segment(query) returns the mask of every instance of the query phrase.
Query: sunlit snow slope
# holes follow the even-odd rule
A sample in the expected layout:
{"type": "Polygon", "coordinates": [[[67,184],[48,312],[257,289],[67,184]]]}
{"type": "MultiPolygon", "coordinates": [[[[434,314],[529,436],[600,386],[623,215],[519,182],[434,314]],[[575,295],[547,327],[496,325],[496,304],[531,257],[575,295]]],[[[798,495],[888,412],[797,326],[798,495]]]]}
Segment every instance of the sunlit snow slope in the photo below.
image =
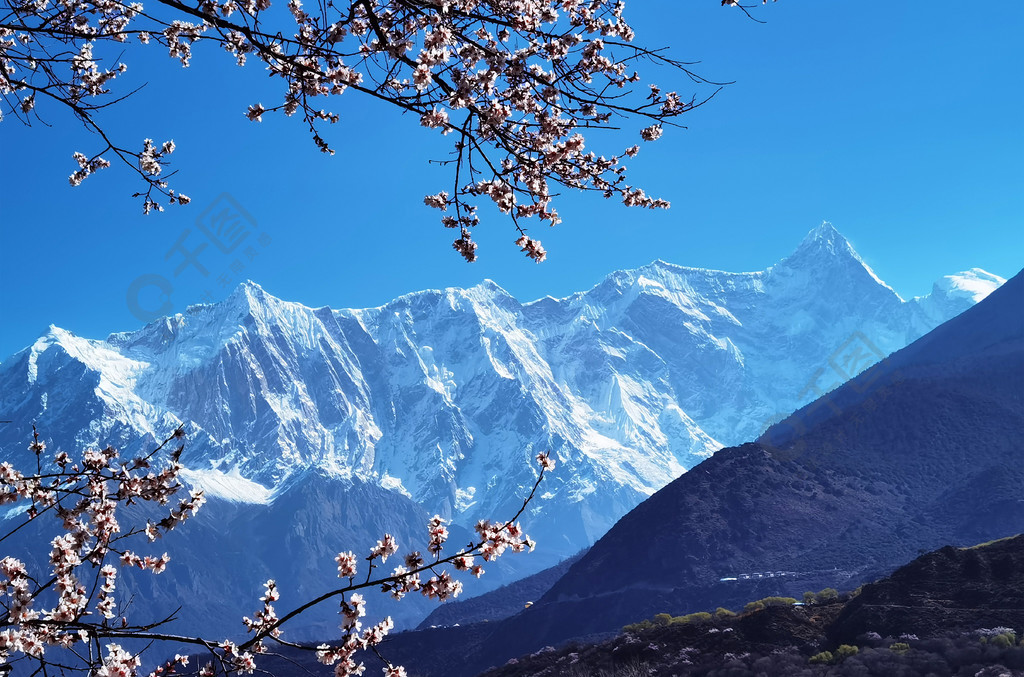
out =
{"type": "Polygon", "coordinates": [[[636,270],[615,272],[586,293],[522,303],[489,280],[473,288],[417,291],[377,308],[350,310],[314,309],[273,297],[252,282],[240,285],[224,303],[197,306],[133,332],[88,341],[56,327],[0,365],[0,419],[0,458],[22,454],[33,422],[53,444],[69,449],[108,443],[132,449],[185,423],[190,441],[186,452],[187,478],[225,501],[273,507],[281,493],[311,473],[337,481],[340,487],[371,484],[464,525],[512,513],[535,476],[534,454],[549,448],[560,463],[528,520],[529,531],[552,557],[570,554],[601,536],[623,513],[719,448],[752,439],[768,424],[984,298],[1004,281],[977,268],[941,279],[929,296],[905,301],[879,279],[830,224],[813,229],[792,255],[762,272],[736,273],[687,268],[660,261],[636,270]],[[870,359],[841,365],[852,349],[870,359]]]}

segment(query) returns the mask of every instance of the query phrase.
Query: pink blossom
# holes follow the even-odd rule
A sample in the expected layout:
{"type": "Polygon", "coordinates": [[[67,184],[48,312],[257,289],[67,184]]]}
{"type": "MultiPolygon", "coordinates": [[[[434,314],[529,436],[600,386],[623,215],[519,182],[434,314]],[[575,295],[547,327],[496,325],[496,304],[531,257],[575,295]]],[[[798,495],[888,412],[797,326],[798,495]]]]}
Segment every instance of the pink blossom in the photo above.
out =
{"type": "Polygon", "coordinates": [[[355,554],[351,552],[342,552],[335,559],[338,566],[338,574],[339,578],[350,578],[355,576],[357,572],[357,564],[355,554]]]}

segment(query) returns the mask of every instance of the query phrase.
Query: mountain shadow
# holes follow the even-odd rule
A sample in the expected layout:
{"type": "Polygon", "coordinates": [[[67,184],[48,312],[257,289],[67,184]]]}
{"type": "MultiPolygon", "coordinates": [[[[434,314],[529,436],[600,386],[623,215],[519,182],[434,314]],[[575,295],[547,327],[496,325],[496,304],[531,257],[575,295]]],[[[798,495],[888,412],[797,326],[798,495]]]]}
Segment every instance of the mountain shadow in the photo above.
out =
{"type": "Polygon", "coordinates": [[[946,547],[918,558],[882,580],[869,584],[852,596],[804,605],[775,605],[736,614],[723,612],[674,618],[667,615],[629,626],[613,639],[593,644],[573,643],[558,650],[549,648],[511,660],[504,666],[486,673],[487,677],[522,677],[644,674],[650,677],[789,677],[898,675],[902,677],[1013,676],[1024,674],[1024,645],[1020,641],[1024,615],[1024,535],[969,548],[946,547]]]}

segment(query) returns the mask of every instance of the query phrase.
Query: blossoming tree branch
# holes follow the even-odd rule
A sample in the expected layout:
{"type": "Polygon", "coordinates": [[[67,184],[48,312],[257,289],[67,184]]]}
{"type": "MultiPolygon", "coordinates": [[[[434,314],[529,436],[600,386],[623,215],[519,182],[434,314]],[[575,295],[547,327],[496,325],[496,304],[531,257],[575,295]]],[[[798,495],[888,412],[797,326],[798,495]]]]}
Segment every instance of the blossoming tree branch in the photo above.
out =
{"type": "Polygon", "coordinates": [[[147,673],[151,677],[169,674],[207,676],[254,673],[261,656],[282,645],[315,652],[320,662],[333,666],[336,677],[364,674],[365,667],[358,659],[358,651],[371,650],[385,663],[385,677],[405,677],[405,668],[390,663],[377,649],[394,625],[390,617],[370,627],[362,626],[367,607],[363,592],[375,588],[399,600],[411,592],[442,601],[457,596],[463,589],[453,570],[481,577],[484,565],[506,552],[533,550],[534,545],[517,521],[532,499],[546,472],[555,468],[547,452],[536,456],[540,467],[534,485],[517,513],[507,522],[480,521],[473,542],[445,555],[448,528],[438,515],[428,520],[425,551],[407,551],[399,566],[384,567],[401,549],[393,535],[385,534],[363,559],[349,550],[335,557],[340,585],[279,615],[275,605],[282,597],[276,580],[268,580],[253,616],[240,619],[250,636],[243,642],[165,633],[160,629],[174,618],[141,621],[131,618],[132,600],[118,596],[118,571],[129,566],[160,575],[171,560],[168,554],[144,554],[140,551],[199,511],[204,501],[202,490],[192,490],[187,497],[171,501],[184,488],[179,479],[183,447],[167,448],[184,436],[180,428],[146,455],[123,460],[115,449],[89,450],[76,459],[61,450],[51,455],[35,431],[29,449],[34,455],[34,467],[25,474],[7,462],[0,464],[0,503],[24,507],[25,519],[0,537],[0,543],[29,524],[53,518],[58,535],[52,539],[48,571],[32,571],[24,561],[10,556],[0,559],[0,667],[13,667],[21,674],[129,677],[139,674],[140,666],[161,664],[147,673]],[[287,622],[315,606],[332,601],[339,605],[341,637],[314,648],[286,641],[282,635],[287,622]],[[133,524],[118,511],[137,502],[171,506],[162,520],[133,524]],[[168,648],[193,646],[192,660],[168,648]],[[146,646],[145,650],[132,650],[128,644],[146,646]]]}
{"type": "MultiPolygon", "coordinates": [[[[146,213],[163,209],[162,203],[186,205],[190,198],[169,186],[167,167],[175,143],[146,140],[139,146],[118,138],[117,130],[102,113],[129,94],[115,88],[134,49],[161,48],[187,68],[193,60],[193,47],[205,42],[221,46],[241,67],[253,59],[262,63],[279,84],[271,99],[240,102],[240,113],[257,122],[270,113],[298,116],[321,151],[334,154],[323,129],[340,118],[327,108],[329,98],[351,90],[398,107],[424,127],[453,138],[452,154],[439,162],[451,169],[450,184],[424,200],[444,213],[440,221],[457,234],[453,247],[469,262],[476,258],[477,243],[472,239],[480,201],[489,199],[513,221],[520,250],[539,263],[547,255],[539,240],[526,232],[531,218],[555,226],[560,220],[552,201],[560,187],[594,192],[637,207],[668,208],[669,202],[652,197],[628,181],[624,161],[639,153],[639,143],[603,155],[588,148],[586,134],[592,129],[632,127],[638,141],[653,142],[682,115],[709,98],[686,97],[642,82],[638,68],[659,65],[696,83],[711,84],[660,50],[641,47],[623,16],[624,2],[605,0],[323,0],[306,9],[300,0],[288,0],[287,11],[268,0],[152,0],[145,4],[123,0],[0,0],[0,90],[4,112],[30,125],[50,105],[66,107],[100,140],[94,151],[73,153],[77,166],[69,179],[73,186],[116,161],[141,176],[144,188],[135,194],[146,213]]],[[[744,8],[733,0],[721,4],[744,8]]]]}

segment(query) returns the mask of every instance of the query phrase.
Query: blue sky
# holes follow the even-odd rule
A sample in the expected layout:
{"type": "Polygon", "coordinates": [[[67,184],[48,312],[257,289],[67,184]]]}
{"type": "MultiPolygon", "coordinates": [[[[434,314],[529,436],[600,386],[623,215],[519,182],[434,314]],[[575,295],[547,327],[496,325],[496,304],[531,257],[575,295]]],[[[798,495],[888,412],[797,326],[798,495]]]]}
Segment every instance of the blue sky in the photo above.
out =
{"type": "MultiPolygon", "coordinates": [[[[124,140],[176,140],[177,185],[194,199],[192,205],[145,218],[128,195],[138,187],[124,170],[106,170],[73,189],[68,184],[73,151],[94,152],[98,145],[78,124],[55,112],[45,115],[52,126],[23,127],[10,118],[0,128],[0,360],[29,344],[52,323],[95,339],[142,325],[127,303],[130,286],[144,274],[171,279],[170,308],[176,312],[205,298],[222,299],[240,279],[251,278],[279,297],[315,306],[370,306],[410,291],[494,280],[523,300],[587,289],[614,269],[639,266],[658,258],[685,265],[740,271],[763,269],[793,251],[805,233],[827,218],[842,231],[879,275],[905,297],[927,293],[937,277],[976,266],[1007,277],[1024,266],[1024,92],[1022,83],[1024,4],[782,1],[756,11],[768,24],[756,24],[712,1],[670,3],[632,0],[625,11],[643,44],[668,47],[675,58],[702,61],[695,69],[710,79],[735,80],[707,105],[683,118],[688,130],[668,130],[660,142],[646,145],[630,166],[634,183],[674,204],[667,212],[640,211],[589,196],[567,195],[560,203],[563,225],[532,230],[549,251],[549,261],[536,266],[517,251],[511,226],[489,209],[477,233],[481,261],[466,265],[450,248],[451,236],[421,198],[449,185],[447,172],[426,163],[447,153],[447,140],[421,130],[416,121],[349,93],[334,102],[343,119],[327,136],[338,151],[332,159],[318,153],[296,119],[248,123],[242,115],[249,103],[277,101],[277,92],[258,68],[237,69],[221,51],[198,50],[191,68],[183,71],[157,49],[127,52],[128,84],[151,83],[104,120],[124,140]],[[226,255],[212,246],[199,255],[211,276],[188,267],[174,278],[179,255],[165,256],[180,238],[192,249],[203,240],[196,223],[210,204],[223,208],[226,193],[251,220],[248,242],[226,255]]],[[[611,153],[635,142],[636,129],[589,138],[591,148],[611,153]]],[[[648,80],[689,93],[691,85],[651,71],[648,80]]],[[[156,308],[156,289],[147,286],[140,302],[156,308]]]]}

